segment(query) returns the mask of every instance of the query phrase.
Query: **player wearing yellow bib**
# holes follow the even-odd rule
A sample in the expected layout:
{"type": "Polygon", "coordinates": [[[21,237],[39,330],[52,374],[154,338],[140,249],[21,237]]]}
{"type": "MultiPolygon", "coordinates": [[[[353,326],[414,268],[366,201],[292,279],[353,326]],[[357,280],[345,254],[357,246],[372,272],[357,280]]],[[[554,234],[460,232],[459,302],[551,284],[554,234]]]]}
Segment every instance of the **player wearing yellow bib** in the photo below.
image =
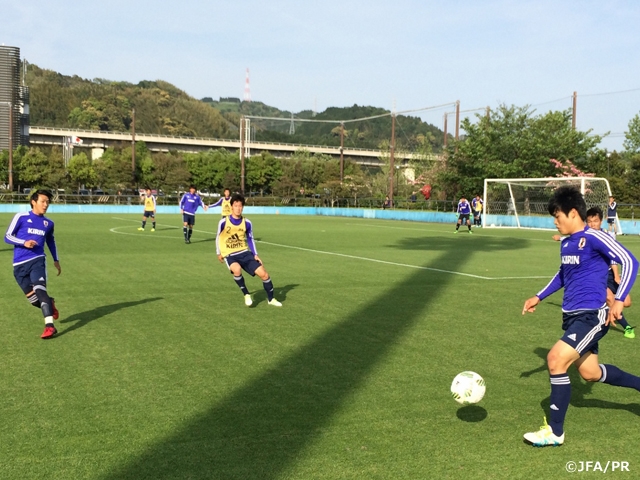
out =
{"type": "Polygon", "coordinates": [[[265,269],[261,260],[258,256],[253,237],[252,225],[250,221],[242,216],[245,199],[241,194],[235,194],[230,198],[231,214],[227,217],[223,217],[218,224],[216,240],[216,251],[219,261],[225,263],[234,277],[236,283],[244,295],[245,305],[251,306],[253,302],[245,283],[242,273],[243,269],[252,276],[258,275],[262,279],[264,288],[267,294],[269,305],[281,307],[281,303],[274,298],[274,288],[269,275],[265,269]]]}
{"type": "Polygon", "coordinates": [[[151,217],[152,221],[152,227],[151,232],[155,232],[156,223],[155,219],[156,207],[156,201],[155,197],[151,194],[151,189],[147,187],[145,190],[145,194],[143,197],[144,209],[142,223],[141,227],[137,230],[144,231],[147,222],[147,218],[151,217]]]}
{"type": "Polygon", "coordinates": [[[232,214],[231,197],[231,193],[229,189],[224,189],[224,197],[220,198],[217,202],[208,206],[209,208],[214,207],[221,206],[221,213],[222,217],[227,217],[232,214]]]}

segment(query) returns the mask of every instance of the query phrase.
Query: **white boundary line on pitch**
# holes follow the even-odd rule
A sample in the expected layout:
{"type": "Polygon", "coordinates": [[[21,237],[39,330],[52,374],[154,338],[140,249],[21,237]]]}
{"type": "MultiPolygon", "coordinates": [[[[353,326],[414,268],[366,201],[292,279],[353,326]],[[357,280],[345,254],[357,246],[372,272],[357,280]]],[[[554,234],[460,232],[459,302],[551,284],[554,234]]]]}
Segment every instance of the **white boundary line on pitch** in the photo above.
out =
{"type": "MultiPolygon", "coordinates": [[[[420,229],[421,228],[399,227],[384,225],[363,224],[353,223],[347,223],[347,225],[355,226],[359,226],[380,228],[397,229],[419,231],[423,232],[427,231],[432,232],[442,232],[442,230],[426,228],[420,229]]],[[[556,242],[551,239],[541,239],[525,237],[526,240],[546,242],[556,242]]],[[[481,237],[494,238],[505,238],[504,236],[488,235],[482,234],[481,237]]],[[[486,232],[486,228],[482,230],[486,232]]],[[[513,237],[516,238],[522,238],[520,237],[513,237]]]]}
{"type": "MultiPolygon", "coordinates": [[[[501,280],[524,279],[549,279],[549,276],[535,276],[513,277],[489,277],[441,269],[387,261],[358,256],[318,250],[301,247],[286,245],[263,241],[255,241],[257,243],[309,252],[314,253],[330,255],[390,265],[437,272],[468,277],[485,280],[501,280]]],[[[109,230],[113,233],[138,236],[141,234],[120,232],[116,230],[123,227],[115,227],[109,230]]],[[[159,226],[168,227],[176,229],[181,228],[173,225],[157,224],[159,226]]],[[[139,222],[134,220],[124,219],[116,217],[111,217],[115,219],[130,222],[139,222]]],[[[193,231],[214,235],[213,232],[198,230],[193,231]]],[[[158,235],[152,237],[169,238],[176,239],[172,237],[158,235]]]]}

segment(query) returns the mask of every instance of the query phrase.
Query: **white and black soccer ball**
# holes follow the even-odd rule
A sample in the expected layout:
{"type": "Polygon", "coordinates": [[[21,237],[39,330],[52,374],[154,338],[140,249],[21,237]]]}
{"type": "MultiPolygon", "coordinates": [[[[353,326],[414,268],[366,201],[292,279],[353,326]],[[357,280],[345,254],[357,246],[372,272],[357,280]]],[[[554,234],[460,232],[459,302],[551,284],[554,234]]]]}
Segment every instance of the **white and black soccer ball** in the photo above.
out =
{"type": "Polygon", "coordinates": [[[482,400],[486,391],[486,384],[483,378],[477,373],[470,371],[465,371],[458,374],[454,379],[451,386],[451,394],[455,401],[463,405],[475,404],[482,400]]]}

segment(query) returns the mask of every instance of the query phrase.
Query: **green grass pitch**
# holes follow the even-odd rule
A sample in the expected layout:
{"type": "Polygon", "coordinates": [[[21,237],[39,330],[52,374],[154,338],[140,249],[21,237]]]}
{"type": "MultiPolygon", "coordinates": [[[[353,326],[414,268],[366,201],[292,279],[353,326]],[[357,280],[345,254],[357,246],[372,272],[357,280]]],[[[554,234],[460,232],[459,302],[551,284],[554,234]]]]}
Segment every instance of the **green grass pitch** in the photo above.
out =
{"type": "MultiPolygon", "coordinates": [[[[582,382],[572,368],[572,399],[566,422],[566,444],[559,448],[536,449],[522,443],[522,434],[538,428],[548,405],[549,383],[545,365],[546,352],[561,335],[561,293],[545,300],[533,315],[521,316],[523,301],[544,286],[557,269],[559,245],[550,240],[552,232],[487,229],[453,235],[454,226],[344,218],[247,215],[253,222],[260,255],[272,277],[282,308],[268,306],[261,280],[244,275],[255,302],[249,309],[225,266],[215,256],[214,234],[218,215],[198,214],[192,245],[184,245],[179,215],[159,215],[157,232],[138,232],[139,215],[52,214],[63,272],[57,278],[49,256],[49,288],[61,313],[57,339],[40,341],[43,324],[40,312],[29,305],[12,277],[12,246],[0,244],[2,335],[0,354],[0,479],[494,479],[565,478],[568,461],[629,461],[631,470],[624,478],[640,475],[640,461],[634,460],[640,422],[640,395],[637,391],[582,382]],[[478,371],[487,381],[487,394],[479,405],[463,407],[452,401],[448,387],[455,375],[464,370],[478,371]]],[[[626,340],[619,330],[611,330],[600,345],[600,359],[640,375],[640,338],[626,340]]],[[[621,237],[623,243],[640,256],[639,237],[621,237]]],[[[640,324],[640,306],[626,310],[631,325],[640,324]]],[[[0,214],[5,229],[13,215],[0,214]]]]}

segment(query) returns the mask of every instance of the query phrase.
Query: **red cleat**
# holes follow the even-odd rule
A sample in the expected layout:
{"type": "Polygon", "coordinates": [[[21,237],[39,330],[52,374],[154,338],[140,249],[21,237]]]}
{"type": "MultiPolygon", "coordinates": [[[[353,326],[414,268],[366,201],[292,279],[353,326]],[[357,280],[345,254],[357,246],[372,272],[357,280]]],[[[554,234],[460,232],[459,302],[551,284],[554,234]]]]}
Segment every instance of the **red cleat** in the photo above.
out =
{"type": "Polygon", "coordinates": [[[56,307],[55,304],[55,302],[53,298],[51,298],[51,301],[53,313],[53,319],[56,320],[59,318],[59,312],[56,307]]]}
{"type": "Polygon", "coordinates": [[[56,335],[57,333],[55,326],[51,325],[46,325],[43,333],[41,336],[42,339],[49,339],[56,335]]]}

